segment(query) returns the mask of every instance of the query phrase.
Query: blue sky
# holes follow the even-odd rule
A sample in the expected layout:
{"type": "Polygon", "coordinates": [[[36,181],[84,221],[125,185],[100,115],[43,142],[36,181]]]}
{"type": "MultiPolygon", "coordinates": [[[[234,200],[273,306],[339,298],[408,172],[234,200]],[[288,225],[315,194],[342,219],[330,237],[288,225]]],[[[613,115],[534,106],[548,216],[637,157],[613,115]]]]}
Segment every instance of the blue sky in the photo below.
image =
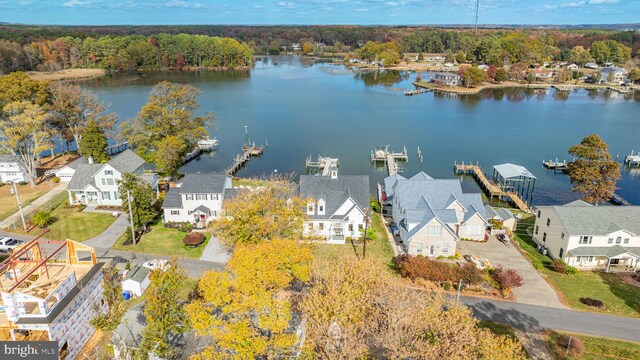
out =
{"type": "MultiPolygon", "coordinates": [[[[468,24],[473,22],[475,0],[0,0],[0,22],[11,22],[35,24],[91,25],[126,24],[357,24],[468,24]]],[[[481,0],[479,23],[492,24],[576,24],[635,23],[640,22],[640,0],[481,0]]]]}

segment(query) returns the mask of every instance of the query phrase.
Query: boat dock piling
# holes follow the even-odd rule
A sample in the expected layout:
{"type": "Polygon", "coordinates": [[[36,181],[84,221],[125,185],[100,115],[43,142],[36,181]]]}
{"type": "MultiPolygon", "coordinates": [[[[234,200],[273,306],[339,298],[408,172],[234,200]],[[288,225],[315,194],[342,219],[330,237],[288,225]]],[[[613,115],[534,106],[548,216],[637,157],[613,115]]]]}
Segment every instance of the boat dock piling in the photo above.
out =
{"type": "Polygon", "coordinates": [[[123,142],[108,146],[105,149],[107,154],[111,156],[113,156],[129,148],[129,143],[130,142],[127,141],[123,142]]]}
{"type": "Polygon", "coordinates": [[[632,150],[631,153],[626,156],[624,161],[625,163],[626,164],[630,166],[640,166],[640,152],[634,154],[634,150],[632,150]]]}
{"type": "Polygon", "coordinates": [[[184,164],[192,160],[197,157],[204,152],[209,152],[218,148],[218,140],[214,138],[215,139],[204,139],[199,141],[193,151],[190,152],[185,155],[184,164]]]}
{"type": "Polygon", "coordinates": [[[560,162],[556,157],[555,161],[551,160],[547,161],[543,160],[542,163],[545,168],[556,171],[556,170],[560,171],[564,171],[568,170],[568,164],[566,160],[560,162]]]}
{"type": "Polygon", "coordinates": [[[389,175],[393,175],[401,171],[400,170],[398,163],[398,161],[408,161],[408,153],[405,145],[402,152],[393,152],[389,150],[389,145],[383,147],[379,147],[372,151],[371,152],[371,162],[382,162],[386,163],[389,175]]]}
{"type": "Polygon", "coordinates": [[[251,143],[248,134],[248,128],[245,124],[245,139],[244,143],[242,147],[242,153],[236,154],[232,163],[224,172],[228,175],[233,175],[243,167],[252,157],[256,157],[262,155],[264,151],[264,146],[258,146],[254,143],[251,143]]]}
{"type": "Polygon", "coordinates": [[[572,89],[573,91],[573,86],[569,85],[552,85],[551,87],[555,89],[560,92],[570,92],[572,89]]]}
{"type": "Polygon", "coordinates": [[[527,213],[531,211],[529,207],[515,192],[502,190],[502,188],[488,178],[477,162],[475,165],[471,162],[466,165],[464,161],[460,164],[454,161],[454,170],[456,174],[472,174],[476,180],[483,190],[484,190],[489,194],[492,199],[495,196],[499,198],[506,197],[520,210],[527,213]]]}
{"type": "Polygon", "coordinates": [[[429,92],[429,90],[427,89],[416,89],[414,90],[406,90],[403,92],[405,96],[410,96],[422,94],[429,92]]]}

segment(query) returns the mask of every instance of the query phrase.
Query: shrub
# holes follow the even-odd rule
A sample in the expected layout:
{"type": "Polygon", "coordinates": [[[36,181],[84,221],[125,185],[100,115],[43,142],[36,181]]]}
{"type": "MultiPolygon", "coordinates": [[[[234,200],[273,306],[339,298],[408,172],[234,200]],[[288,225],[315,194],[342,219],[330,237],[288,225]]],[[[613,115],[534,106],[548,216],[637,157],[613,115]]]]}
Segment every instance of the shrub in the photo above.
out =
{"type": "Polygon", "coordinates": [[[604,308],[604,304],[601,300],[585,297],[583,297],[579,299],[580,302],[586,305],[591,307],[595,307],[600,309],[604,308]]]}
{"type": "Polygon", "coordinates": [[[436,258],[439,260],[445,259],[445,256],[441,255],[436,258]]]}
{"type": "Polygon", "coordinates": [[[466,263],[461,266],[431,259],[427,257],[407,255],[399,255],[394,259],[396,267],[401,276],[415,280],[419,278],[436,282],[444,282],[457,283],[460,279],[467,284],[475,285],[481,283],[485,280],[483,272],[470,263],[466,263]]]}
{"type": "Polygon", "coordinates": [[[444,285],[443,286],[444,290],[448,290],[447,291],[451,289],[452,285],[451,287],[451,283],[447,282],[446,282],[442,284],[444,285]]]}
{"type": "Polygon", "coordinates": [[[474,285],[484,282],[485,278],[482,271],[477,268],[473,263],[469,263],[465,263],[457,269],[457,277],[461,279],[466,284],[474,285]]]}
{"type": "Polygon", "coordinates": [[[579,274],[579,270],[576,267],[572,266],[567,266],[566,273],[566,274],[576,276],[579,274]]]}
{"type": "Polygon", "coordinates": [[[205,240],[205,236],[203,233],[197,232],[189,232],[184,236],[183,240],[182,240],[185,245],[192,247],[196,247],[202,244],[205,240]]]}
{"type": "Polygon", "coordinates": [[[380,203],[372,197],[370,200],[370,206],[372,211],[378,213],[380,213],[380,203]]]}
{"type": "Polygon", "coordinates": [[[32,220],[35,225],[41,227],[41,228],[46,226],[50,223],[51,219],[51,215],[50,213],[43,210],[38,210],[34,215],[32,220]]]}
{"type": "Polygon", "coordinates": [[[524,282],[522,278],[515,269],[507,268],[503,268],[500,264],[496,268],[491,271],[491,275],[498,285],[501,290],[508,291],[513,288],[522,286],[524,282]]]}
{"type": "Polygon", "coordinates": [[[370,226],[367,230],[367,239],[371,240],[375,240],[377,239],[377,235],[376,230],[371,227],[370,226]]]}
{"type": "Polygon", "coordinates": [[[556,259],[552,261],[551,267],[552,269],[557,272],[562,274],[566,274],[567,268],[568,265],[562,260],[560,259],[556,259]]]}
{"type": "Polygon", "coordinates": [[[193,226],[191,223],[187,222],[168,222],[164,224],[164,227],[175,229],[182,232],[189,232],[192,230],[193,226]]]}
{"type": "Polygon", "coordinates": [[[564,350],[568,349],[570,353],[574,356],[579,356],[583,354],[585,350],[584,345],[580,339],[574,336],[561,335],[558,340],[558,345],[564,350]]]}
{"type": "Polygon", "coordinates": [[[53,179],[52,179],[54,183],[58,183],[60,182],[60,178],[58,176],[54,176],[53,179]]]}

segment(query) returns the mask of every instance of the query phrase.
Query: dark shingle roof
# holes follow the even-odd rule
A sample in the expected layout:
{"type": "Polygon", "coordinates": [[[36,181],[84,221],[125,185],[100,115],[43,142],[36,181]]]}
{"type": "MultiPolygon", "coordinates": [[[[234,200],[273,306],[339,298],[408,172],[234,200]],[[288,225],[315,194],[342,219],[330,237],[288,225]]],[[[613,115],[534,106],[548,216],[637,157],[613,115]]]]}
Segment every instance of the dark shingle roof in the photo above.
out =
{"type": "Polygon", "coordinates": [[[570,235],[607,235],[621,229],[636,234],[640,234],[640,206],[562,206],[542,207],[538,208],[553,208],[570,235]]]}
{"type": "Polygon", "coordinates": [[[65,166],[75,170],[82,164],[86,164],[87,162],[87,161],[86,157],[82,156],[65,165],[65,166]]]}
{"type": "Polygon", "coordinates": [[[328,176],[304,175],[300,175],[299,195],[304,198],[322,199],[326,202],[325,207],[325,215],[315,215],[314,218],[323,219],[329,219],[341,205],[350,197],[351,197],[363,212],[369,207],[370,192],[369,187],[369,175],[339,175],[336,180],[328,176]]]}
{"type": "Polygon", "coordinates": [[[178,192],[183,194],[190,193],[222,193],[228,176],[222,174],[200,173],[190,173],[192,174],[187,174],[177,183],[181,186],[175,188],[178,192]]]}
{"type": "Polygon", "coordinates": [[[103,164],[90,164],[79,164],[74,173],[67,187],[67,190],[82,190],[88,185],[94,181],[94,177],[97,172],[105,165],[103,164]]]}
{"type": "Polygon", "coordinates": [[[121,173],[131,173],[133,172],[145,164],[145,161],[131,150],[127,149],[119,154],[115,157],[108,161],[108,164],[121,173]]]}
{"type": "Polygon", "coordinates": [[[174,188],[170,188],[166,193],[165,197],[163,201],[162,208],[182,208],[182,199],[181,195],[177,190],[179,189],[174,188]]]}
{"type": "Polygon", "coordinates": [[[125,280],[129,280],[130,279],[139,283],[143,282],[146,279],[150,272],[150,271],[151,270],[146,267],[138,265],[138,266],[133,267],[130,271],[128,271],[126,275],[125,280]]]}

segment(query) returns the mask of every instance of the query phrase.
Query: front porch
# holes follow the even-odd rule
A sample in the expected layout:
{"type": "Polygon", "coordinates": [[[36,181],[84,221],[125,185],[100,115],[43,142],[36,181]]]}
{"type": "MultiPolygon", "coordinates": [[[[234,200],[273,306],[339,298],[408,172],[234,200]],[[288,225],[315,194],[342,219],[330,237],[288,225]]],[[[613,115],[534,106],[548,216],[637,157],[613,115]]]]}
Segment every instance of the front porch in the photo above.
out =
{"type": "Polygon", "coordinates": [[[567,254],[567,263],[572,266],[582,269],[600,269],[606,272],[638,272],[640,265],[640,253],[634,249],[627,248],[617,245],[612,247],[580,247],[570,250],[567,254]]]}

